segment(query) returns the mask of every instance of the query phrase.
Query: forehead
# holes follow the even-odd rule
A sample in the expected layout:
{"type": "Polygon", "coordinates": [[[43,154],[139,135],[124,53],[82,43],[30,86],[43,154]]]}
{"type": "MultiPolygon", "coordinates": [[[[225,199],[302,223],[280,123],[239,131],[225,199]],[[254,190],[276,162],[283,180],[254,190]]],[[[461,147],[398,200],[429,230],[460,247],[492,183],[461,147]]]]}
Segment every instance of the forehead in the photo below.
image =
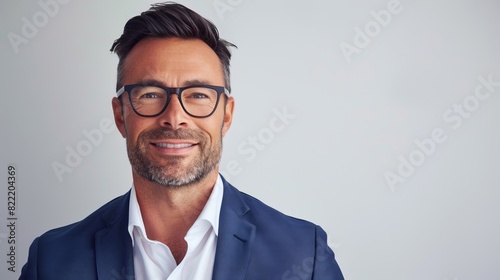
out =
{"type": "Polygon", "coordinates": [[[137,43],[132,49],[124,60],[122,80],[123,84],[138,83],[144,80],[158,80],[163,82],[169,86],[182,86],[183,82],[191,80],[205,80],[216,85],[223,85],[224,81],[222,66],[220,60],[214,51],[205,43],[198,39],[162,38],[146,38],[137,43]]]}

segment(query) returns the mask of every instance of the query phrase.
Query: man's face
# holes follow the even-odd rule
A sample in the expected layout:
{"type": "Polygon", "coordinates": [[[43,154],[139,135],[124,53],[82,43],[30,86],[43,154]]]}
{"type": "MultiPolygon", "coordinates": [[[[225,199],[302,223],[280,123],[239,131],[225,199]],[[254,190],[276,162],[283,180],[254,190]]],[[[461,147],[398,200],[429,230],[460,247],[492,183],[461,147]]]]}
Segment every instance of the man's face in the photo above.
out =
{"type": "MultiPolygon", "coordinates": [[[[234,105],[232,97],[225,103],[223,94],[214,114],[206,118],[197,118],[189,116],[183,109],[176,95],[172,95],[168,105],[164,112],[156,117],[141,117],[134,113],[128,98],[128,93],[124,93],[121,98],[123,105],[115,97],[112,102],[115,121],[120,132],[127,142],[127,150],[134,174],[152,182],[171,187],[183,186],[198,182],[212,172],[218,172],[218,164],[221,158],[222,138],[230,127],[234,105]]],[[[220,60],[210,47],[200,40],[196,39],[189,40],[176,38],[161,39],[157,38],[148,38],[140,41],[130,52],[124,62],[124,72],[122,76],[122,85],[148,83],[154,82],[167,87],[183,87],[194,83],[211,85],[224,86],[224,77],[220,60]]]]}

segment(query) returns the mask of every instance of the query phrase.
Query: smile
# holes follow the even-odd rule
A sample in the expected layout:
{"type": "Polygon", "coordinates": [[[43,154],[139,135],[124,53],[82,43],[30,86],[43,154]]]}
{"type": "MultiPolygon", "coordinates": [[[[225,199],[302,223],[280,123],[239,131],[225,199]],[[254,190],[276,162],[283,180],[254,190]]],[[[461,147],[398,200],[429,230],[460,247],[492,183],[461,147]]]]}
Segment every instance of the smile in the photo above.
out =
{"type": "Polygon", "coordinates": [[[186,143],[177,144],[167,143],[155,143],[156,146],[159,147],[175,149],[185,148],[189,147],[194,146],[194,144],[186,143]]]}

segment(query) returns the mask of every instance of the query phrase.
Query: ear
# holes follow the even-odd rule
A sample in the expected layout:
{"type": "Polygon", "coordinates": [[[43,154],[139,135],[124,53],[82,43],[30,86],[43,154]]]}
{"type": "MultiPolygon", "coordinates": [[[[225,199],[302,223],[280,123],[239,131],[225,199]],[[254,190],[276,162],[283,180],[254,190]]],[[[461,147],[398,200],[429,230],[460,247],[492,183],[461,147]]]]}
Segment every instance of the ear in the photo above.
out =
{"type": "Polygon", "coordinates": [[[232,122],[234,109],[234,99],[233,97],[229,97],[226,102],[225,107],[225,112],[222,129],[222,136],[224,136],[226,134],[230,127],[232,122]]]}
{"type": "Polygon", "coordinates": [[[119,131],[124,139],[126,136],[126,130],[124,120],[123,107],[120,100],[118,98],[114,97],[112,100],[112,106],[114,117],[115,123],[119,131]]]}

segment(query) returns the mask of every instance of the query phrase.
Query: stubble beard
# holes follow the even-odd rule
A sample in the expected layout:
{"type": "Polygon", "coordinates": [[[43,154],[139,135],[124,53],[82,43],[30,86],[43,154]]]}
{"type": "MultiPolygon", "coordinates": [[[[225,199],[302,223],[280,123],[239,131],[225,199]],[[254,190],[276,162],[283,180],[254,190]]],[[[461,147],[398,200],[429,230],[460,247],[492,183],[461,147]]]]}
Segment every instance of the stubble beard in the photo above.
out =
{"type": "Polygon", "coordinates": [[[135,143],[130,143],[127,139],[127,150],[130,162],[134,171],[140,176],[149,181],[165,187],[176,188],[188,186],[200,181],[216,168],[220,162],[222,149],[222,137],[221,135],[219,141],[211,146],[208,137],[198,130],[186,129],[170,130],[162,128],[158,128],[140,133],[135,143]],[[184,156],[172,156],[166,160],[167,164],[161,165],[153,161],[147,154],[146,150],[152,141],[162,139],[178,139],[193,140],[198,143],[199,153],[188,165],[184,164],[185,160],[184,156]]]}

